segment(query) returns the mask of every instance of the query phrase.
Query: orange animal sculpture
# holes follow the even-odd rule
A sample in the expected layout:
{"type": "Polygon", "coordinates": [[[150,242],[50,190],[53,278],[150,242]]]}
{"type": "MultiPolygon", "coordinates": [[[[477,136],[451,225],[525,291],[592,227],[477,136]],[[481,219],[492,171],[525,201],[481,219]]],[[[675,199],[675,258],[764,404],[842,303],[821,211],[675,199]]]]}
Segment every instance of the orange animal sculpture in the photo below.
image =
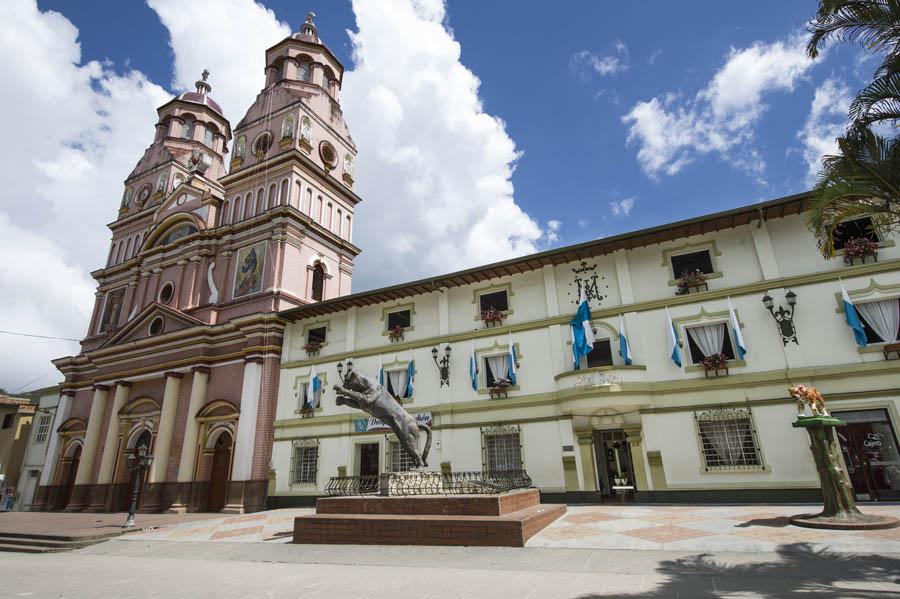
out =
{"type": "Polygon", "coordinates": [[[829,416],[825,406],[825,401],[823,396],[815,387],[807,387],[801,384],[787,388],[789,393],[797,402],[798,414],[801,416],[805,415],[805,406],[809,406],[813,416],[829,416]]]}

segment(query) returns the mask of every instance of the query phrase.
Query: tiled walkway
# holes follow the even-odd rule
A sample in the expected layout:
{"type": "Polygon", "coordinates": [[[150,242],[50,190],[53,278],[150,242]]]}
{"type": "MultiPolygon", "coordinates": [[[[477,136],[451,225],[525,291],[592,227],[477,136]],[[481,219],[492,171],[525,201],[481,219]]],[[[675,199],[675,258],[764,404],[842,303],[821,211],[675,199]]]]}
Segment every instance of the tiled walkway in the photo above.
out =
{"type": "MultiPolygon", "coordinates": [[[[735,506],[570,506],[567,515],[555,522],[529,541],[528,546],[601,549],[624,549],[647,550],[769,552],[790,544],[807,543],[810,547],[838,552],[900,554],[900,529],[869,531],[830,531],[799,528],[788,524],[787,517],[794,514],[818,511],[818,506],[775,506],[757,505],[735,506]]],[[[121,541],[153,540],[227,542],[291,542],[293,517],[314,512],[311,508],[276,510],[241,516],[224,517],[163,527],[152,531],[120,537],[121,541]]],[[[863,506],[867,513],[900,516],[900,506],[863,506]]]]}

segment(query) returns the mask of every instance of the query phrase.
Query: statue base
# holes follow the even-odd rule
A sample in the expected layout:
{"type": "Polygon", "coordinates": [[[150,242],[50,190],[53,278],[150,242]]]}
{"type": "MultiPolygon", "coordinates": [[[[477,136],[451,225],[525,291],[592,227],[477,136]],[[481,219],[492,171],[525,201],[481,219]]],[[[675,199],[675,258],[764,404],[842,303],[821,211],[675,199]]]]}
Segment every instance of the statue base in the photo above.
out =
{"type": "Polygon", "coordinates": [[[810,449],[813,455],[820,481],[820,486],[824,501],[823,511],[818,514],[803,514],[789,517],[790,523],[801,527],[843,530],[883,529],[900,526],[900,521],[893,517],[863,514],[857,508],[852,486],[843,466],[840,447],[834,436],[834,428],[846,424],[839,419],[831,416],[798,416],[797,421],[792,424],[793,427],[806,429],[810,439],[810,449]]]}

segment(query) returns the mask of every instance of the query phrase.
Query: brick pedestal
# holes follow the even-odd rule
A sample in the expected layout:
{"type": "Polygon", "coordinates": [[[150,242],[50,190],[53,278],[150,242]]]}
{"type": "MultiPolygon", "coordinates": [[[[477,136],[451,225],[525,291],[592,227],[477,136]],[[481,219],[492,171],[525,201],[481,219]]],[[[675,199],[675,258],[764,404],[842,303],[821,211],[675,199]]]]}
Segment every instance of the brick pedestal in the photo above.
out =
{"type": "Polygon", "coordinates": [[[501,546],[522,547],[528,539],[565,513],[565,505],[540,505],[540,494],[535,488],[496,495],[385,497],[378,496],[325,498],[317,500],[317,514],[295,518],[294,542],[313,544],[347,544],[501,546]]]}

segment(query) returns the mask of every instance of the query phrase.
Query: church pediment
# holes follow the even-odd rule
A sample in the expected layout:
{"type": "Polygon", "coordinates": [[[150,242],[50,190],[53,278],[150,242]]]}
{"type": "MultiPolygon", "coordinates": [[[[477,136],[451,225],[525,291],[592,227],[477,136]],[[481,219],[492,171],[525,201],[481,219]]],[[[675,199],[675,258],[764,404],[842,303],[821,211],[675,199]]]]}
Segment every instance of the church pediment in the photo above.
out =
{"type": "Polygon", "coordinates": [[[155,302],[149,305],[137,315],[106,342],[102,347],[107,347],[136,341],[198,326],[206,323],[159,303],[155,302]]]}

